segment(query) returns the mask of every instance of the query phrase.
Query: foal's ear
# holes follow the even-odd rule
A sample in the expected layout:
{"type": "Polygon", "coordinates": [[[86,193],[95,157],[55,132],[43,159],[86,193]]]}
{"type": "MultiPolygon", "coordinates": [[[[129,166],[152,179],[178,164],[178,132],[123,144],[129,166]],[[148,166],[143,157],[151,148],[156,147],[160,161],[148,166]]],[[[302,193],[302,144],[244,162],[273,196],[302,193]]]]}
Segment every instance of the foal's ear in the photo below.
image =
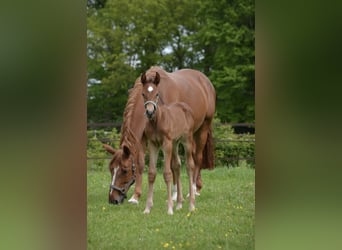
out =
{"type": "Polygon", "coordinates": [[[154,80],[154,84],[157,85],[159,84],[160,80],[160,76],[158,72],[156,72],[156,75],[154,80]]]}
{"type": "Polygon", "coordinates": [[[141,83],[144,84],[146,83],[146,74],[144,71],[141,76],[141,83]]]}
{"type": "Polygon", "coordinates": [[[108,152],[114,155],[115,151],[116,150],[109,145],[105,144],[103,144],[103,146],[107,152],[108,152]]]}
{"type": "Polygon", "coordinates": [[[123,149],[124,157],[127,158],[130,156],[130,152],[131,153],[129,148],[125,145],[124,144],[123,149]]]}

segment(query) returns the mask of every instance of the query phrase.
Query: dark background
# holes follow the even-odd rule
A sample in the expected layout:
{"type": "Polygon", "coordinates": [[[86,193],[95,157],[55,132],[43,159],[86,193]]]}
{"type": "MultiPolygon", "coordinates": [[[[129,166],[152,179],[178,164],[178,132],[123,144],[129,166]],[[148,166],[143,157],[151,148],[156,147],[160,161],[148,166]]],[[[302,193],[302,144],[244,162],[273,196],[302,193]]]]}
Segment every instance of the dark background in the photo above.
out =
{"type": "MultiPolygon", "coordinates": [[[[1,144],[1,177],[0,236],[1,248],[12,249],[86,249],[86,106],[87,59],[86,52],[86,3],[82,1],[36,1],[3,2],[0,12],[2,33],[0,42],[1,82],[1,124],[0,128],[1,144]]],[[[257,3],[256,60],[256,179],[256,249],[339,249],[341,245],[341,201],[340,197],[341,153],[341,79],[340,71],[341,67],[340,4],[315,1],[308,3],[294,1],[286,2],[274,1],[266,5],[262,2],[257,3]]]]}

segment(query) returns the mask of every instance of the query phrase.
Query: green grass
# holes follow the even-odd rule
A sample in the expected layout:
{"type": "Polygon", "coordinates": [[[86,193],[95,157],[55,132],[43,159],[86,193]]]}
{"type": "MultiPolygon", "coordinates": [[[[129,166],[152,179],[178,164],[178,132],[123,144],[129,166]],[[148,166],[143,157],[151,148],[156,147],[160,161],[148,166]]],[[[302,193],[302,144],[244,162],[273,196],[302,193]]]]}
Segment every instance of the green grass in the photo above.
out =
{"type": "MultiPolygon", "coordinates": [[[[190,214],[188,210],[190,202],[186,199],[181,210],[174,210],[174,216],[167,215],[166,198],[166,186],[164,182],[162,172],[158,172],[155,184],[154,205],[149,215],[142,214],[145,207],[147,189],[147,174],[145,173],[143,179],[143,194],[138,205],[129,204],[126,199],[122,205],[116,206],[108,204],[108,188],[110,180],[108,169],[101,171],[88,171],[87,182],[88,205],[87,210],[87,233],[88,249],[195,249],[254,249],[255,207],[255,170],[244,166],[235,168],[219,167],[211,171],[205,170],[201,172],[204,185],[200,196],[196,198],[196,211],[190,214]]],[[[187,174],[182,171],[183,196],[187,194],[187,174]]],[[[133,191],[133,186],[128,193],[129,199],[133,191]]]]}

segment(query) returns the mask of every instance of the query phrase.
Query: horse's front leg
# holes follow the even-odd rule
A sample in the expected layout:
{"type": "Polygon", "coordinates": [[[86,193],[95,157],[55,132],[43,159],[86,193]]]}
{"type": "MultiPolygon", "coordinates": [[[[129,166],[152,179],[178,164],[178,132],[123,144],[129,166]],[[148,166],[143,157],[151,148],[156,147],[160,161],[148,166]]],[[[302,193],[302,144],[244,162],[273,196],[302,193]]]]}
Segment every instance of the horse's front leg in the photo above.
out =
{"type": "Polygon", "coordinates": [[[164,180],[167,186],[167,195],[168,199],[167,203],[168,209],[168,214],[171,215],[173,214],[173,209],[172,190],[172,177],[171,167],[172,147],[172,142],[171,140],[167,140],[165,139],[163,144],[164,164],[164,173],[163,171],[164,180]]]}
{"type": "Polygon", "coordinates": [[[155,181],[156,175],[156,164],[158,156],[158,148],[152,143],[150,143],[149,148],[149,161],[148,180],[148,191],[146,205],[144,212],[144,214],[149,214],[153,205],[153,186],[155,181]]]}
{"type": "Polygon", "coordinates": [[[133,204],[137,204],[139,203],[139,199],[141,195],[142,191],[142,179],[143,171],[145,166],[144,151],[141,151],[139,154],[139,160],[137,166],[136,177],[134,193],[132,196],[128,201],[128,202],[133,204]]]}

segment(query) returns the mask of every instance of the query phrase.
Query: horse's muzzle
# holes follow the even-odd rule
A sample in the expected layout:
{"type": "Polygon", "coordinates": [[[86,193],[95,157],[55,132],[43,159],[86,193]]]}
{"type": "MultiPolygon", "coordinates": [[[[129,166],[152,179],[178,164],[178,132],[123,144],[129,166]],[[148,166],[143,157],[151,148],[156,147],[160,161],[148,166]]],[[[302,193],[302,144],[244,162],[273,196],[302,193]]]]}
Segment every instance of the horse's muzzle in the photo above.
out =
{"type": "Polygon", "coordinates": [[[146,110],[145,114],[147,118],[151,119],[152,117],[153,119],[154,111],[155,110],[149,111],[151,110],[146,110]]]}
{"type": "Polygon", "coordinates": [[[152,101],[146,101],[144,104],[145,110],[145,114],[149,119],[153,118],[154,115],[157,109],[157,103],[152,101]]]}
{"type": "Polygon", "coordinates": [[[123,202],[125,198],[125,196],[121,195],[117,198],[111,199],[111,197],[109,197],[109,203],[114,205],[118,205],[122,203],[123,203],[123,202]]]}

